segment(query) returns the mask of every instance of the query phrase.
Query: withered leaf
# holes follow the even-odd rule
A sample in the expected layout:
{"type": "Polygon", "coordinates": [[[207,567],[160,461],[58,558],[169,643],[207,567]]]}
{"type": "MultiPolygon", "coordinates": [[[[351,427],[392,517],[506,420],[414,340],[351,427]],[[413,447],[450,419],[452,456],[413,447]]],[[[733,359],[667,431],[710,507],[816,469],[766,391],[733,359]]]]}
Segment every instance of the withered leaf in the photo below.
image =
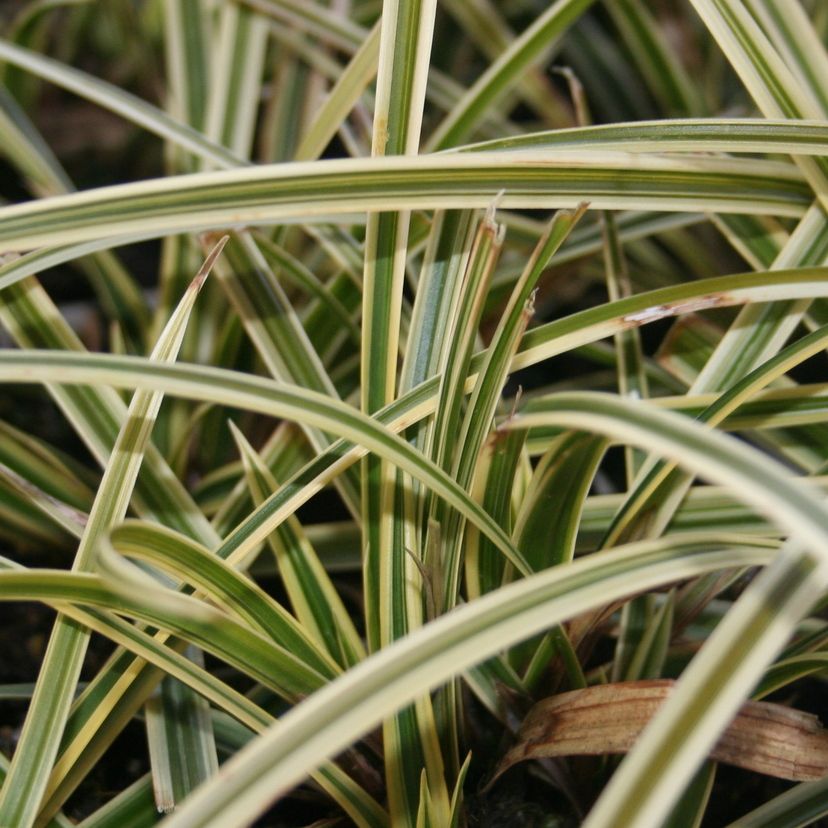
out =
{"type": "MultiPolygon", "coordinates": [[[[644,680],[606,684],[555,695],[538,703],[530,710],[521,727],[516,744],[501,761],[494,779],[518,762],[525,760],[580,755],[622,754],[629,751],[646,725],[671,693],[675,684],[674,680],[644,680]]],[[[828,775],[828,731],[824,730],[816,716],[774,703],[749,701],[744,704],[711,753],[710,758],[748,770],[791,781],[815,781],[828,775]]]]}

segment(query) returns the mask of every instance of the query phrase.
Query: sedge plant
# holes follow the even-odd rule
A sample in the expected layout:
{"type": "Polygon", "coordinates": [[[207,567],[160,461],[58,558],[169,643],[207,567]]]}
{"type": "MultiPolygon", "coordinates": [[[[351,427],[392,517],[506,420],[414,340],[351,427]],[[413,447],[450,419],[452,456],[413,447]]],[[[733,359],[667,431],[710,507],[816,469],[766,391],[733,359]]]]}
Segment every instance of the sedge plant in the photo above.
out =
{"type": "Polygon", "coordinates": [[[0,6],[0,384],[0,601],[4,602],[0,826],[206,826],[352,824],[366,828],[585,824],[589,826],[808,825],[828,815],[828,744],[814,719],[828,664],[828,628],[822,616],[828,579],[828,393],[824,363],[828,323],[828,8],[819,0],[349,0],[53,0],[0,6]],[[41,637],[17,657],[27,633],[27,608],[36,607],[41,637]]]}

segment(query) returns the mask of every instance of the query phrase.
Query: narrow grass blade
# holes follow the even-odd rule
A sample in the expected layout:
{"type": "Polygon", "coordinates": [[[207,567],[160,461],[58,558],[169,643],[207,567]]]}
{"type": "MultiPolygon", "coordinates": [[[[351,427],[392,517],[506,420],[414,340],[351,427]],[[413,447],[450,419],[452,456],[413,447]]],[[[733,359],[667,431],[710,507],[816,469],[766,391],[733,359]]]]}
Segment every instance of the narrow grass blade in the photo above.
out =
{"type": "MultiPolygon", "coordinates": [[[[115,616],[90,609],[80,609],[73,605],[57,602],[55,606],[85,626],[126,647],[140,657],[161,668],[167,673],[195,690],[221,709],[225,710],[254,732],[261,732],[274,723],[274,718],[237,691],[217,679],[180,654],[131,624],[115,616]]],[[[377,828],[387,825],[387,815],[374,800],[335,765],[327,763],[314,778],[358,825],[377,828]]],[[[105,807],[100,813],[102,820],[110,811],[105,807]]]]}
{"type": "Polygon", "coordinates": [[[165,42],[167,66],[167,77],[171,90],[170,100],[167,105],[178,120],[190,125],[197,130],[203,130],[208,103],[210,84],[210,70],[209,49],[210,21],[202,5],[196,0],[165,0],[163,7],[167,23],[165,42]]]}
{"type": "MultiPolygon", "coordinates": [[[[75,623],[59,616],[54,628],[22,734],[0,797],[0,823],[32,824],[37,813],[59,745],[88,640],[88,634],[75,623]]],[[[133,398],[124,427],[116,442],[92,507],[75,559],[75,571],[88,571],[94,564],[96,548],[102,536],[125,515],[154,420],[162,400],[162,394],[155,392],[137,392],[133,398]]],[[[155,361],[174,361],[182,341],[188,317],[202,284],[224,243],[214,249],[162,335],[151,357],[155,361]]]]}
{"type": "Polygon", "coordinates": [[[667,115],[692,114],[703,114],[704,105],[697,88],[658,27],[657,23],[645,4],[637,0],[622,0],[607,6],[607,10],[625,42],[632,59],[638,66],[647,84],[667,115]]]}
{"type": "Polygon", "coordinates": [[[3,140],[3,156],[19,170],[32,190],[40,195],[53,194],[72,190],[71,183],[51,150],[16,100],[4,87],[0,87],[0,134],[3,140]]]}
{"type": "MultiPolygon", "coordinates": [[[[297,383],[333,397],[337,396],[334,386],[312,345],[290,301],[267,264],[263,255],[249,234],[240,234],[232,237],[224,252],[230,265],[229,269],[219,261],[217,268],[217,276],[234,305],[248,333],[273,376],[278,379],[297,383]]],[[[347,505],[354,515],[359,513],[356,480],[349,474],[337,483],[347,505]]],[[[328,436],[316,429],[304,428],[310,442],[317,451],[323,451],[330,443],[328,436]]]]}
{"type": "Polygon", "coordinates": [[[687,576],[704,567],[726,566],[735,559],[733,548],[719,557],[715,553],[667,552],[655,553],[652,544],[642,544],[622,553],[595,556],[571,565],[565,575],[557,570],[529,577],[463,607],[375,655],[285,716],[279,734],[274,731],[232,759],[233,777],[224,787],[204,788],[168,822],[170,828],[218,826],[229,820],[240,825],[249,824],[269,803],[292,786],[328,752],[335,753],[388,714],[431,687],[502,648],[592,606],[596,606],[633,588],[632,578],[640,589],[687,576]],[[621,587],[609,573],[622,571],[621,587]]]}
{"type": "Polygon", "coordinates": [[[250,9],[233,2],[222,5],[219,14],[215,47],[212,53],[213,71],[205,116],[205,132],[207,139],[228,148],[232,157],[246,159],[250,156],[258,102],[260,95],[267,30],[266,20],[250,9]]]}
{"type": "Polygon", "coordinates": [[[145,775],[109,801],[106,805],[98,809],[79,824],[85,828],[123,828],[126,824],[132,828],[148,828],[156,824],[158,815],[149,776],[145,775]]]}
{"type": "Polygon", "coordinates": [[[683,152],[697,151],[702,147],[708,151],[733,154],[748,153],[789,153],[793,155],[819,155],[823,153],[828,134],[823,120],[804,119],[762,118],[684,118],[576,127],[531,133],[461,146],[449,152],[467,152],[540,148],[624,150],[635,153],[660,151],[683,152]]]}
{"type": "Polygon", "coordinates": [[[759,23],[787,65],[795,75],[802,86],[808,89],[818,101],[824,113],[828,111],[828,87],[825,74],[828,70],[828,60],[824,45],[820,41],[817,29],[809,18],[800,2],[782,3],[777,0],[748,0],[747,6],[759,23]]]}
{"type": "MultiPolygon", "coordinates": [[[[496,521],[508,532],[512,533],[513,490],[516,486],[516,477],[524,449],[525,433],[513,433],[505,436],[494,431],[481,449],[471,494],[496,521]]],[[[486,539],[481,537],[474,527],[468,526],[464,535],[464,562],[466,591],[470,600],[501,586],[506,570],[502,554],[486,539]]],[[[533,550],[531,546],[523,545],[516,539],[516,546],[524,550],[533,550]]],[[[531,567],[530,557],[524,552],[531,567]]]]}
{"type": "Polygon", "coordinates": [[[355,342],[359,340],[360,332],[350,312],[330,289],[318,279],[316,275],[288,251],[260,234],[254,239],[267,260],[283,277],[291,281],[312,297],[316,298],[324,312],[332,314],[342,326],[346,328],[355,342]]]}
{"type": "MultiPolygon", "coordinates": [[[[615,350],[617,355],[618,389],[622,396],[645,399],[650,396],[643,364],[644,360],[639,329],[618,332],[614,338],[615,350]]],[[[613,214],[608,212],[603,214],[604,240],[604,260],[609,300],[613,301],[631,294],[632,290],[623,250],[613,214]]],[[[626,479],[629,488],[643,459],[641,455],[628,447],[625,451],[626,479]]]]}
{"type": "MultiPolygon", "coordinates": [[[[57,813],[48,823],[45,824],[45,828],[70,828],[75,824],[61,813],[57,813]]],[[[9,765],[8,759],[4,756],[0,756],[0,785],[4,784],[9,765]]]]}
{"type": "Polygon", "coordinates": [[[294,154],[294,160],[298,161],[311,160],[320,156],[342,123],[376,75],[379,55],[380,29],[379,23],[371,31],[354,54],[351,60],[329,92],[313,121],[304,134],[294,154]]]}
{"type": "MultiPolygon", "coordinates": [[[[468,3],[457,0],[450,0],[445,4],[447,9],[483,53],[493,62],[507,49],[516,37],[496,5],[490,2],[478,2],[468,3]]],[[[568,123],[571,117],[561,95],[539,67],[529,67],[524,75],[517,79],[517,94],[549,125],[568,123]]]]}
{"type": "MultiPolygon", "coordinates": [[[[295,516],[290,516],[270,539],[285,587],[300,622],[339,665],[346,668],[360,661],[366,655],[362,643],[334,587],[319,561],[295,516]]],[[[234,427],[233,434],[241,454],[248,483],[253,495],[253,502],[257,506],[278,487],[270,472],[238,429],[234,427]]]]}
{"type": "Polygon", "coordinates": [[[250,224],[265,224],[295,220],[316,221],[358,213],[424,208],[486,208],[502,190],[502,208],[574,208],[587,199],[594,209],[693,210],[799,216],[811,202],[811,190],[794,167],[784,162],[709,158],[673,158],[644,154],[535,150],[531,152],[484,152],[431,156],[360,159],[338,159],[201,173],[109,187],[0,208],[0,252],[23,251],[39,246],[84,242],[94,238],[163,235],[250,224]]]}
{"type": "Polygon", "coordinates": [[[92,503],[94,478],[73,458],[51,445],[0,420],[0,461],[22,477],[48,494],[58,498],[75,508],[88,511],[92,503]]]}
{"type": "MultiPolygon", "coordinates": [[[[636,485],[630,492],[625,505],[619,512],[604,541],[610,546],[620,538],[628,538],[637,532],[661,532],[666,525],[679,500],[686,492],[692,478],[681,472],[676,473],[674,464],[661,462],[647,466],[636,485]]],[[[716,425],[756,392],[784,374],[805,359],[823,350],[828,339],[828,329],[818,329],[782,351],[773,358],[749,373],[719,397],[699,415],[698,419],[712,426],[716,425]]]]}
{"type": "MultiPolygon", "coordinates": [[[[155,695],[145,705],[146,728],[155,801],[158,811],[169,814],[192,791],[218,772],[218,760],[208,705],[185,685],[166,676],[155,695]],[[175,732],[171,733],[167,730],[169,722],[175,724],[175,732]],[[170,744],[173,740],[177,742],[176,749],[170,750],[170,744]]],[[[191,648],[186,656],[203,666],[203,658],[198,650],[191,648]]]]}
{"type": "Polygon", "coordinates": [[[327,678],[333,678],[339,671],[333,661],[324,653],[311,635],[281,606],[262,590],[207,550],[190,540],[167,530],[147,524],[125,521],[113,531],[110,538],[114,549],[121,554],[158,566],[183,584],[197,588],[199,596],[205,596],[234,616],[242,623],[271,638],[311,668],[327,678]]]}
{"type": "MultiPolygon", "coordinates": [[[[37,281],[29,278],[24,283],[7,288],[0,296],[0,320],[20,348],[54,348],[83,352],[82,343],[37,281]]],[[[145,450],[142,471],[136,482],[135,506],[146,515],[165,516],[165,520],[182,531],[212,543],[217,537],[180,482],[169,470],[154,445],[150,443],[145,450]]],[[[47,389],[98,463],[105,467],[120,429],[126,417],[126,406],[118,395],[107,389],[64,388],[52,384],[47,389]]]]}
{"type": "MultiPolygon", "coordinates": [[[[367,641],[370,652],[407,634],[420,618],[419,596],[411,586],[419,578],[406,551],[405,495],[402,486],[402,475],[380,459],[368,457],[362,465],[362,515],[364,538],[363,587],[367,641]]],[[[416,155],[419,147],[436,7],[436,0],[390,0],[383,5],[372,141],[372,156],[416,155]]],[[[360,402],[363,411],[371,415],[395,399],[403,295],[410,220],[408,211],[369,214],[366,229],[360,377],[360,402]]],[[[396,825],[411,826],[418,795],[424,790],[426,803],[433,804],[436,814],[446,815],[448,795],[429,697],[383,723],[384,762],[391,820],[396,825]]]]}
{"type": "Polygon", "coordinates": [[[674,695],[653,720],[605,790],[586,822],[590,826],[628,825],[640,821],[660,821],[669,810],[672,802],[690,779],[759,677],[790,635],[801,617],[825,589],[825,579],[812,558],[791,551],[783,553],[756,581],[729,613],[683,675],[674,695]],[[709,694],[703,704],[696,703],[703,688],[709,694]],[[676,732],[683,734],[676,742],[676,732]]]}
{"type": "Polygon", "coordinates": [[[80,539],[88,519],[88,514],[71,506],[62,500],[49,494],[4,464],[0,462],[0,487],[3,491],[4,508],[10,512],[6,529],[10,534],[10,539],[25,537],[31,541],[33,537],[38,537],[40,541],[60,546],[60,540],[56,539],[41,523],[44,515],[71,536],[80,539]],[[27,527],[27,519],[32,522],[27,527]]]}
{"type": "Polygon", "coordinates": [[[206,139],[203,134],[170,117],[156,107],[124,90],[53,59],[22,48],[7,41],[0,40],[0,60],[4,61],[36,74],[40,77],[103,106],[142,126],[162,138],[172,142],[193,153],[222,167],[235,167],[244,163],[242,159],[220,146],[206,139]]]}
{"type": "MultiPolygon", "coordinates": [[[[513,291],[494,334],[473,390],[459,434],[459,450],[452,469],[453,475],[461,486],[468,489],[471,485],[483,443],[491,428],[492,421],[513,356],[534,311],[534,291],[540,277],[571,230],[586,210],[586,205],[581,205],[574,213],[558,212],[537,245],[513,291]]],[[[454,607],[457,599],[462,562],[460,552],[463,525],[456,516],[443,510],[439,517],[445,538],[443,594],[446,608],[454,607]]]]}
{"type": "MultiPolygon", "coordinates": [[[[800,85],[751,15],[741,0],[690,0],[765,116],[769,117],[802,118],[820,119],[825,113],[807,85],[800,85]]],[[[814,189],[815,194],[823,205],[828,192],[828,169],[823,159],[799,158],[797,162],[814,189]]]]}
{"type": "MultiPolygon", "coordinates": [[[[504,242],[505,229],[495,221],[495,210],[490,207],[478,223],[463,276],[456,308],[450,319],[446,338],[448,351],[445,355],[430,449],[431,456],[445,471],[453,468],[459,450],[453,438],[462,425],[462,405],[465,394],[465,383],[484,308],[486,295],[504,242]]],[[[430,511],[432,517],[437,517],[432,507],[430,511]]]]}
{"type": "Polygon", "coordinates": [[[784,473],[778,464],[730,437],[704,428],[699,424],[659,411],[645,404],[621,400],[598,393],[552,395],[545,400],[533,402],[533,409],[501,425],[506,429],[530,427],[539,422],[609,433],[615,438],[646,445],[671,457],[675,461],[692,467],[700,463],[707,479],[725,482],[743,497],[757,496],[752,502],[779,522],[780,527],[807,546],[818,559],[823,555],[818,542],[819,526],[828,520],[823,504],[795,480],[784,473]],[[805,516],[794,518],[803,508],[809,513],[807,530],[805,516]],[[671,434],[669,445],[661,440],[671,434]]]}
{"type": "MultiPolygon", "coordinates": [[[[743,309],[691,387],[693,391],[720,390],[774,354],[790,336],[809,303],[804,300],[800,302],[777,303],[773,305],[760,305],[743,309]],[[756,326],[760,326],[763,332],[761,337],[747,335],[756,326]]],[[[823,210],[814,205],[802,219],[771,267],[779,268],[794,265],[823,264],[828,258],[828,221],[823,210]]]]}
{"type": "Polygon", "coordinates": [[[469,90],[429,139],[429,149],[440,149],[455,145],[470,135],[482,117],[519,78],[526,69],[550,51],[567,27],[588,8],[593,0],[557,0],[520,35],[510,45],[469,90]]]}
{"type": "MultiPolygon", "coordinates": [[[[13,99],[0,89],[0,138],[12,163],[26,176],[30,178],[37,195],[69,193],[74,191],[74,186],[66,173],[26,114],[13,99]]],[[[143,334],[148,315],[145,301],[136,283],[111,252],[103,251],[80,260],[79,264],[99,297],[103,308],[110,318],[122,325],[131,348],[137,352],[143,352],[143,334]]]]}
{"type": "MultiPolygon", "coordinates": [[[[380,38],[378,83],[372,138],[372,156],[416,155],[419,145],[426,83],[436,5],[433,0],[395,0],[384,5],[380,38]]],[[[362,411],[372,414],[390,402],[396,394],[396,367],[399,345],[402,296],[410,215],[406,211],[373,214],[369,216],[366,231],[363,289],[360,401],[362,411]]],[[[388,626],[395,608],[383,612],[378,597],[389,594],[382,584],[390,583],[391,573],[382,571],[380,548],[388,548],[390,527],[383,515],[388,515],[393,489],[393,472],[381,462],[368,458],[362,467],[362,520],[365,530],[364,592],[366,600],[366,627],[369,649],[374,649],[405,632],[388,626]]],[[[404,551],[397,547],[391,554],[398,559],[394,569],[403,573],[408,567],[404,551]]],[[[411,779],[409,794],[415,799],[418,779],[411,779]]],[[[402,808],[397,810],[401,815],[411,810],[402,808]]]]}
{"type": "Polygon", "coordinates": [[[818,824],[819,820],[828,814],[828,804],[826,797],[828,785],[825,781],[819,781],[799,784],[777,797],[765,803],[749,813],[729,824],[728,828],[784,828],[804,828],[804,826],[818,824]]]}
{"type": "Polygon", "coordinates": [[[133,357],[112,357],[100,354],[66,354],[58,352],[0,352],[0,378],[32,381],[28,367],[37,362],[39,381],[67,381],[73,379],[70,364],[78,369],[74,379],[83,383],[147,385],[158,390],[174,389],[175,396],[201,399],[301,421],[363,444],[367,449],[384,457],[429,486],[468,519],[474,521],[494,540],[512,562],[524,572],[525,568],[520,556],[502,531],[454,481],[406,443],[373,420],[344,404],[313,392],[250,375],[199,366],[163,365],[133,357]]]}
{"type": "Polygon", "coordinates": [[[538,464],[515,521],[513,537],[518,548],[523,549],[533,571],[540,571],[548,567],[570,562],[574,557],[576,536],[582,521],[582,511],[594,475],[607,447],[607,440],[580,432],[566,432],[555,439],[538,464]],[[579,481],[577,486],[572,486],[572,481],[579,481]]]}
{"type": "Polygon", "coordinates": [[[7,600],[33,599],[61,603],[68,602],[114,610],[179,636],[224,660],[285,698],[294,699],[324,685],[324,678],[284,648],[223,612],[193,597],[182,595],[160,586],[139,569],[114,555],[107,556],[104,547],[102,553],[110,577],[50,570],[15,572],[0,572],[0,593],[7,600]]]}

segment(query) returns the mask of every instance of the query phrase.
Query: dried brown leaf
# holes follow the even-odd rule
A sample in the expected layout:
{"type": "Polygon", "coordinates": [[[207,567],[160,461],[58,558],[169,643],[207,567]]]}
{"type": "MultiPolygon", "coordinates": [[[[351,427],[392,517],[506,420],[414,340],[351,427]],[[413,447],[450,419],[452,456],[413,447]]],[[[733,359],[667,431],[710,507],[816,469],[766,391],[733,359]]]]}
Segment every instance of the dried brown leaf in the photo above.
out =
{"type": "MultiPolygon", "coordinates": [[[[629,751],[646,725],[671,693],[675,684],[674,680],[645,680],[601,685],[555,695],[536,704],[529,712],[520,729],[517,743],[502,760],[494,779],[518,762],[523,760],[579,755],[621,754],[629,751]]],[[[816,716],[774,703],[749,701],[744,704],[711,753],[711,759],[774,777],[794,781],[815,781],[828,775],[828,735],[816,716]]]]}

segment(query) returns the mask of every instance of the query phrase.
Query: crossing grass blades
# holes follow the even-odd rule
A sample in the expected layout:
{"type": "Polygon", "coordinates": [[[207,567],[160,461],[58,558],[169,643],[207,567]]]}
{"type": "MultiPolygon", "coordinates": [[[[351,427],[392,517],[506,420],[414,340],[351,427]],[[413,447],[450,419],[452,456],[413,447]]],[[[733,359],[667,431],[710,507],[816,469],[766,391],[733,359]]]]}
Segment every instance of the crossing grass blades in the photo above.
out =
{"type": "Polygon", "coordinates": [[[395,826],[805,826],[828,815],[828,740],[820,724],[828,647],[824,605],[828,580],[828,381],[828,6],[808,0],[353,0],[349,3],[302,0],[61,0],[0,6],[0,599],[2,607],[0,826],[395,826]]]}

